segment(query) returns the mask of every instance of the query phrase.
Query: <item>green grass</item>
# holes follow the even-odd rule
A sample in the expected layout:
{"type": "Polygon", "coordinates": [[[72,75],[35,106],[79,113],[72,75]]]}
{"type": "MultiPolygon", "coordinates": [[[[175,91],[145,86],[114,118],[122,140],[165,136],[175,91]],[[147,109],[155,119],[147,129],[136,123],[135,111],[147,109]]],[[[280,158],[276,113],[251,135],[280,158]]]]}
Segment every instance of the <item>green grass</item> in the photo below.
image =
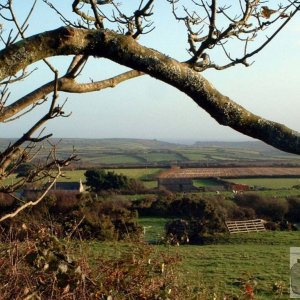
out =
{"type": "Polygon", "coordinates": [[[140,159],[135,156],[127,155],[123,155],[114,154],[110,155],[99,155],[94,158],[93,161],[94,162],[108,164],[112,164],[129,163],[140,163],[141,161],[140,159]]]}
{"type": "Polygon", "coordinates": [[[211,158],[215,160],[224,161],[232,161],[237,159],[235,158],[229,157],[224,155],[224,156],[217,155],[213,155],[211,158]]]}
{"type": "Polygon", "coordinates": [[[157,185],[158,187],[157,181],[144,181],[143,183],[146,188],[151,189],[157,188],[157,185]]]}
{"type": "Polygon", "coordinates": [[[274,299],[272,288],[273,284],[278,281],[283,281],[287,287],[289,278],[289,248],[282,246],[260,245],[255,244],[251,245],[248,244],[244,245],[218,245],[196,246],[181,246],[177,251],[183,258],[182,267],[182,271],[189,279],[190,285],[196,285],[200,281],[207,289],[211,290],[231,292],[238,294],[242,288],[238,283],[240,279],[247,280],[253,277],[257,283],[257,295],[256,299],[274,299]]]}
{"type": "Polygon", "coordinates": [[[295,185],[299,185],[300,183],[300,178],[240,178],[236,179],[233,179],[229,181],[240,184],[246,184],[250,186],[255,186],[264,187],[272,189],[289,188],[290,188],[295,185]]]}
{"type": "Polygon", "coordinates": [[[84,172],[85,174],[86,170],[75,170],[71,171],[64,171],[64,175],[66,176],[59,178],[58,182],[59,181],[68,182],[72,181],[76,181],[77,183],[80,179],[84,182],[85,181],[85,177],[84,172]]]}
{"type": "Polygon", "coordinates": [[[196,161],[201,161],[205,160],[205,153],[204,155],[201,151],[189,150],[181,150],[177,152],[184,156],[187,160],[196,161]]]}
{"type": "Polygon", "coordinates": [[[16,176],[17,175],[13,174],[11,175],[7,178],[1,180],[0,182],[0,186],[4,186],[15,183],[15,182],[17,179],[16,180],[16,176]]]}
{"type": "MultiPolygon", "coordinates": [[[[216,292],[225,291],[232,293],[239,294],[242,287],[237,284],[240,279],[246,280],[252,278],[257,282],[256,293],[256,299],[263,299],[270,300],[275,298],[272,289],[274,282],[283,282],[285,289],[285,295],[277,299],[288,299],[287,289],[289,284],[289,247],[300,247],[300,232],[280,232],[271,232],[244,234],[223,235],[216,244],[208,245],[184,245],[177,247],[168,247],[161,245],[155,246],[161,251],[166,251],[179,254],[182,260],[178,270],[190,285],[199,287],[199,283],[207,289],[216,292]]],[[[164,233],[164,226],[168,219],[160,218],[142,218],[138,221],[141,225],[146,226],[146,231],[145,240],[152,243],[160,240],[164,233]]]]}
{"type": "Polygon", "coordinates": [[[168,152],[167,153],[161,152],[149,152],[149,153],[142,155],[139,156],[141,157],[148,162],[157,162],[174,161],[181,161],[182,159],[182,157],[176,153],[168,152]]]}
{"type": "Polygon", "coordinates": [[[214,186],[219,186],[220,184],[217,180],[211,179],[196,179],[198,180],[193,180],[193,184],[195,187],[199,187],[214,186]]]}
{"type": "MultiPolygon", "coordinates": [[[[241,295],[243,291],[243,287],[238,283],[242,280],[254,279],[257,283],[255,291],[255,300],[289,299],[288,291],[289,281],[289,248],[300,246],[300,232],[266,232],[264,233],[241,234],[235,235],[226,235],[218,244],[206,245],[188,245],[171,247],[162,245],[154,245],[157,255],[162,252],[168,252],[171,254],[178,254],[181,258],[181,262],[177,269],[178,273],[183,279],[185,283],[191,286],[201,288],[208,291],[211,296],[207,299],[213,299],[213,293],[219,295],[218,299],[222,299],[225,292],[232,294],[241,295]],[[272,290],[272,288],[275,282],[283,282],[285,287],[283,296],[277,297],[272,290]]],[[[117,256],[123,251],[127,251],[135,244],[125,243],[105,243],[93,242],[89,245],[95,253],[99,253],[110,256],[117,256]]],[[[157,241],[163,232],[163,226],[167,220],[160,218],[141,218],[140,223],[144,226],[152,226],[146,229],[146,239],[152,241],[157,241]]]]}
{"type": "MultiPolygon", "coordinates": [[[[257,282],[257,299],[275,299],[272,291],[272,287],[275,282],[283,281],[286,287],[288,287],[289,281],[289,248],[292,246],[300,246],[300,236],[299,232],[268,232],[264,233],[230,235],[226,244],[222,244],[199,246],[182,246],[178,248],[178,252],[183,258],[182,271],[187,274],[191,283],[196,284],[200,280],[204,283],[207,288],[214,289],[223,288],[228,291],[233,291],[238,292],[239,288],[235,284],[239,278],[246,278],[254,277],[257,282]]],[[[287,295],[280,299],[289,299],[287,295]]]]}
{"type": "Polygon", "coordinates": [[[126,169],[108,169],[106,170],[113,171],[118,174],[122,174],[131,178],[142,180],[143,179],[151,178],[155,175],[159,173],[162,169],[160,168],[139,168],[133,169],[130,168],[126,169]]]}
{"type": "Polygon", "coordinates": [[[159,243],[161,242],[163,237],[164,237],[164,229],[165,225],[168,220],[169,219],[163,218],[158,218],[152,217],[154,218],[148,217],[143,217],[138,219],[139,224],[145,228],[145,241],[152,243],[159,243]]]}

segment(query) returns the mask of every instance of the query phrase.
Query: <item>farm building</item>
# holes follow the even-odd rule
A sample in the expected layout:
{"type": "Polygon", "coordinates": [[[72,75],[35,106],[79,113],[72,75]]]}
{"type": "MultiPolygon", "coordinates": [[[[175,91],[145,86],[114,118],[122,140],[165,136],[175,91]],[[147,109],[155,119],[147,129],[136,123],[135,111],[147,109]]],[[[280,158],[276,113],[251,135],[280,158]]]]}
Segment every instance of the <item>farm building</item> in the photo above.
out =
{"type": "Polygon", "coordinates": [[[246,185],[236,184],[232,184],[224,182],[223,179],[238,178],[244,177],[242,178],[275,177],[300,177],[300,167],[239,167],[207,168],[190,168],[182,169],[178,167],[174,167],[169,170],[161,173],[158,177],[158,188],[165,188],[171,191],[178,192],[191,192],[200,189],[193,186],[193,180],[202,179],[207,179],[211,178],[216,180],[221,184],[211,187],[205,187],[205,191],[230,190],[245,191],[250,189],[250,187],[246,185]]]}
{"type": "Polygon", "coordinates": [[[170,191],[175,192],[189,192],[196,191],[197,189],[193,184],[193,179],[191,178],[160,178],[159,176],[158,181],[158,187],[159,189],[164,188],[170,191]]]}
{"type": "Polygon", "coordinates": [[[56,182],[52,188],[51,190],[54,191],[74,192],[76,192],[81,193],[85,191],[84,187],[81,180],[78,182],[56,182]]]}

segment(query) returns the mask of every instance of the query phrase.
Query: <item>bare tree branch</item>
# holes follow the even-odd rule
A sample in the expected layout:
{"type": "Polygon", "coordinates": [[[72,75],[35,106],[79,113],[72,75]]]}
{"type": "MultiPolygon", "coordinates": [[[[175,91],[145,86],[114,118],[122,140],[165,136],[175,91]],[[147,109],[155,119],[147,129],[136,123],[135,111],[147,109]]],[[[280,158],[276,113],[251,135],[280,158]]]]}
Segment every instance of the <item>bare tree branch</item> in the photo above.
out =
{"type": "Polygon", "coordinates": [[[57,180],[61,175],[61,170],[60,166],[57,166],[57,174],[51,183],[37,200],[33,201],[29,201],[19,207],[13,212],[5,215],[0,218],[0,223],[10,218],[14,218],[17,215],[22,211],[29,207],[38,205],[45,197],[54,185],[57,180]]]}
{"type": "Polygon", "coordinates": [[[198,105],[204,109],[221,124],[232,128],[244,134],[261,140],[284,151],[293,153],[300,154],[300,142],[299,133],[292,130],[281,124],[264,119],[251,113],[222,94],[216,89],[202,76],[198,73],[192,70],[188,64],[181,63],[156,51],[140,45],[130,36],[119,35],[114,32],[107,30],[83,30],[65,27],[28,38],[27,43],[17,43],[0,52],[0,79],[4,79],[9,76],[28,65],[45,57],[57,55],[91,55],[101,57],[105,57],[133,69],[146,73],[175,87],[190,96],[198,105]],[[30,52],[30,55],[23,56],[21,60],[8,59],[9,53],[13,53],[16,57],[24,52],[30,52]],[[35,47],[36,43],[40,47],[35,47]]]}
{"type": "MultiPolygon", "coordinates": [[[[72,93],[84,93],[98,91],[110,87],[112,88],[121,83],[127,80],[143,75],[141,71],[132,70],[108,79],[89,83],[78,83],[71,77],[68,76],[72,73],[67,73],[67,75],[57,80],[57,90],[60,91],[72,93]]],[[[44,85],[32,92],[15,101],[11,104],[7,106],[3,106],[0,112],[0,122],[3,122],[17,114],[22,111],[26,108],[31,105],[35,105],[39,100],[44,99],[47,95],[53,91],[53,86],[54,82],[53,81],[44,85]]]]}

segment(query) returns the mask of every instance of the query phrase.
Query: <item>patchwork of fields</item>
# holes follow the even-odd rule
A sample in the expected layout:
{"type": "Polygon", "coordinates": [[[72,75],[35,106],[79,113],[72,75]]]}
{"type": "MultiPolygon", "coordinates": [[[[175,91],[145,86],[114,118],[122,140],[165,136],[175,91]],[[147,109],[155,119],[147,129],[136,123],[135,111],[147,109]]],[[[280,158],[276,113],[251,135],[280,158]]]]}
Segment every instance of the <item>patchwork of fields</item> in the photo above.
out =
{"type": "MultiPolygon", "coordinates": [[[[97,140],[83,139],[64,139],[60,141],[53,140],[54,145],[58,143],[57,148],[57,152],[61,157],[66,158],[74,149],[81,161],[76,165],[90,167],[94,165],[101,166],[115,165],[129,166],[134,165],[145,166],[179,164],[180,165],[189,165],[200,164],[204,166],[209,165],[224,164],[228,165],[237,163],[242,164],[254,163],[259,164],[283,164],[300,164],[300,159],[298,156],[285,153],[259,142],[238,142],[234,143],[210,142],[201,142],[189,145],[170,143],[154,140],[124,139],[101,139],[97,140]]],[[[0,139],[0,152],[12,141],[7,139],[0,139]]],[[[48,155],[49,145],[45,144],[44,151],[44,156],[48,155]]]]}
{"type": "MultiPolygon", "coordinates": [[[[167,220],[163,218],[139,218],[139,222],[145,229],[145,241],[153,245],[156,255],[165,252],[180,255],[181,262],[177,269],[184,282],[192,287],[195,295],[194,299],[226,299],[225,295],[235,295],[245,298],[243,283],[248,281],[253,283],[255,299],[259,300],[284,299],[289,299],[289,247],[300,247],[300,232],[268,232],[252,234],[222,235],[215,244],[198,246],[190,245],[175,247],[168,246],[162,242],[164,238],[164,227],[167,220]]],[[[296,188],[300,183],[300,176],[291,178],[282,177],[272,178],[266,178],[259,174],[260,178],[249,178],[240,173],[233,174],[237,169],[235,164],[261,166],[280,165],[300,166],[300,157],[283,153],[265,146],[242,145],[238,147],[206,144],[197,144],[190,146],[142,140],[67,140],[61,144],[60,156],[67,157],[74,144],[81,162],[74,166],[74,170],[66,170],[60,181],[85,181],[84,173],[88,167],[102,167],[108,170],[142,181],[147,188],[157,188],[157,176],[171,165],[183,165],[193,163],[199,164],[203,167],[223,165],[236,167],[232,170],[231,178],[226,180],[234,183],[258,187],[262,189],[259,193],[264,196],[277,197],[283,197],[300,194],[300,190],[296,188]]],[[[102,243],[95,241],[90,241],[85,244],[91,253],[101,253],[106,256],[117,255],[135,245],[128,243],[102,243]]],[[[220,183],[211,178],[199,178],[192,181],[195,187],[211,187],[220,183]]],[[[15,174],[0,183],[6,185],[17,180],[15,174]]],[[[221,177],[216,168],[209,168],[210,172],[216,172],[210,177],[221,177]]],[[[225,196],[232,196],[232,191],[221,192],[225,196]]],[[[139,195],[128,196],[136,199],[139,195]]],[[[269,175],[265,167],[264,175],[269,175]]],[[[207,196],[216,194],[207,192],[207,196]]],[[[89,257],[93,261],[93,254],[89,257]]]]}

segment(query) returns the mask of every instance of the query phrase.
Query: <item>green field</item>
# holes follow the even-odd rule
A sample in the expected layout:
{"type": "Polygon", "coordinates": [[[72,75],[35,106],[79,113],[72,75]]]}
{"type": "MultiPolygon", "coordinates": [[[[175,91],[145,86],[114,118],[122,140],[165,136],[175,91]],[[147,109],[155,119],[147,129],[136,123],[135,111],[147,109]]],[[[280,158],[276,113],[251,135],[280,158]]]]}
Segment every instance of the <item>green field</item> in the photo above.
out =
{"type": "MultiPolygon", "coordinates": [[[[214,293],[218,300],[223,298],[225,294],[241,296],[244,291],[242,283],[249,280],[253,285],[256,283],[254,291],[256,300],[289,299],[288,291],[289,283],[289,255],[290,247],[300,247],[300,232],[270,232],[246,234],[236,234],[234,235],[224,234],[217,243],[209,245],[193,245],[167,246],[158,243],[162,240],[164,229],[164,225],[167,219],[159,218],[140,218],[139,223],[146,227],[146,234],[145,239],[153,244],[156,255],[163,252],[180,256],[181,261],[177,269],[179,275],[185,283],[192,287],[195,291],[195,297],[186,299],[197,299],[201,300],[210,299],[214,299],[214,293]],[[277,292],[272,289],[277,282],[283,289],[277,292]],[[196,296],[197,290],[201,296],[196,296]],[[282,292],[281,297],[278,292],[282,292]]],[[[127,243],[106,243],[92,242],[91,246],[94,253],[103,253],[103,255],[114,255],[135,246],[127,243]]],[[[247,298],[237,298],[240,299],[249,299],[247,298]]]]}
{"type": "Polygon", "coordinates": [[[193,185],[196,187],[202,187],[213,186],[220,185],[220,184],[217,180],[211,179],[196,179],[198,180],[193,180],[193,185]]]}
{"type": "Polygon", "coordinates": [[[289,188],[293,186],[298,185],[300,184],[300,178],[240,178],[236,179],[233,179],[229,181],[239,184],[245,184],[251,186],[264,187],[272,189],[289,188]]]}
{"type": "MultiPolygon", "coordinates": [[[[270,189],[278,190],[283,189],[289,189],[293,186],[300,184],[300,178],[239,178],[230,180],[230,182],[241,184],[246,184],[250,186],[264,187],[270,189]]],[[[157,185],[155,178],[156,175],[164,169],[158,168],[126,168],[124,169],[107,169],[108,171],[112,171],[118,174],[122,174],[131,178],[138,179],[142,181],[147,185],[153,187],[157,185]]],[[[80,180],[85,181],[84,170],[75,170],[73,171],[64,171],[65,177],[63,177],[58,181],[78,181],[80,180]]],[[[210,186],[219,185],[219,183],[212,179],[201,179],[192,181],[196,187],[210,186]]],[[[11,182],[11,178],[4,182],[11,182]]]]}
{"type": "MultiPolygon", "coordinates": [[[[300,160],[299,156],[288,154],[277,150],[259,142],[200,142],[190,145],[171,143],[155,140],[131,139],[63,139],[58,143],[57,152],[59,158],[67,158],[74,149],[80,160],[74,164],[83,168],[87,165],[105,165],[109,164],[113,165],[124,164],[144,165],[150,163],[172,163],[176,161],[179,163],[184,162],[215,163],[223,163],[229,161],[234,163],[237,162],[261,161],[263,163],[268,162],[295,163],[299,164],[300,160]]],[[[38,156],[40,158],[47,157],[50,147],[47,143],[38,156]]],[[[0,152],[13,140],[9,139],[0,139],[0,152]]],[[[56,144],[59,141],[54,139],[52,144],[56,144]]]]}
{"type": "MultiPolygon", "coordinates": [[[[240,292],[238,281],[242,279],[245,280],[252,278],[257,282],[255,299],[289,299],[287,294],[289,283],[289,255],[290,247],[300,247],[300,232],[266,232],[262,233],[225,235],[217,244],[200,246],[194,245],[187,245],[176,247],[167,248],[163,246],[156,246],[162,251],[170,251],[173,253],[177,253],[181,256],[182,260],[179,271],[186,280],[193,286],[203,286],[208,290],[213,291],[220,296],[225,291],[236,294],[240,292]],[[273,285],[277,282],[281,282],[284,288],[285,295],[277,298],[276,294],[272,291],[273,285]]],[[[140,223],[144,226],[148,226],[146,233],[145,239],[152,242],[160,239],[163,235],[164,225],[167,220],[159,218],[141,218],[140,223]]]]}
{"type": "MultiPolygon", "coordinates": [[[[186,280],[193,286],[203,286],[208,290],[213,291],[220,296],[225,291],[231,293],[238,294],[241,288],[238,284],[239,280],[253,279],[257,282],[255,299],[289,299],[287,293],[289,282],[289,255],[290,247],[300,247],[300,232],[278,232],[271,232],[244,234],[223,235],[220,239],[218,243],[210,245],[187,245],[176,247],[155,246],[161,251],[169,251],[173,253],[177,253],[181,256],[182,260],[179,271],[186,280]],[[285,296],[277,298],[272,290],[273,286],[276,282],[281,282],[284,288],[285,296]]],[[[156,218],[140,218],[140,225],[146,226],[146,232],[145,239],[152,243],[160,240],[163,235],[165,223],[168,219],[156,218]]]]}
{"type": "Polygon", "coordinates": [[[108,169],[106,170],[113,171],[118,174],[122,174],[131,178],[142,180],[153,179],[151,178],[163,170],[160,168],[130,168],[126,169],[108,169]]]}
{"type": "MultiPolygon", "coordinates": [[[[154,179],[155,175],[159,173],[162,169],[158,168],[149,168],[133,169],[130,168],[126,169],[107,169],[107,171],[112,171],[118,174],[122,174],[130,178],[138,179],[139,180],[143,181],[143,184],[148,188],[153,188],[157,187],[157,181],[154,179]]],[[[85,170],[76,170],[72,171],[64,171],[65,176],[58,180],[60,181],[78,181],[81,179],[84,183],[85,179],[85,175],[84,177],[85,170]]]]}

